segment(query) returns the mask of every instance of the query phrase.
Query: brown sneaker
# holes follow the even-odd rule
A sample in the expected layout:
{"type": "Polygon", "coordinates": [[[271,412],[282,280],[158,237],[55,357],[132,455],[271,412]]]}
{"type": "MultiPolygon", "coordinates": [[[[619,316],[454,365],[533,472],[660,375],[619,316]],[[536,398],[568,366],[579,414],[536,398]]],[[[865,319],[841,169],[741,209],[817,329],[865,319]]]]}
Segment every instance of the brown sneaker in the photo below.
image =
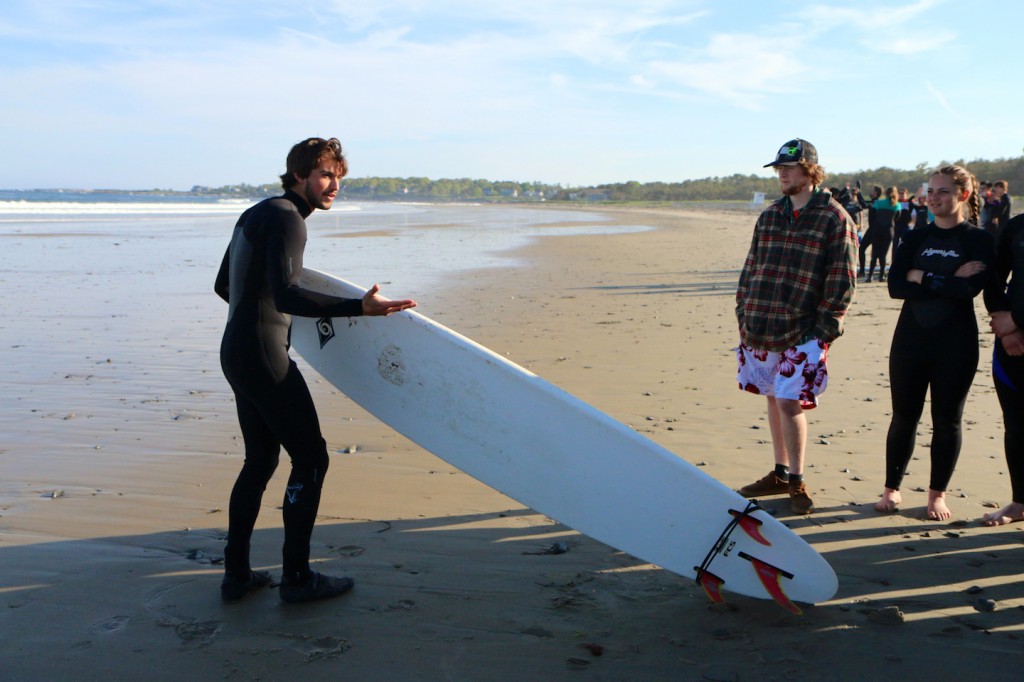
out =
{"type": "Polygon", "coordinates": [[[741,495],[747,498],[752,498],[776,495],[781,495],[789,493],[789,483],[779,478],[773,470],[761,479],[739,489],[737,492],[741,495]]]}
{"type": "Polygon", "coordinates": [[[809,514],[814,511],[813,503],[807,492],[805,484],[801,482],[790,487],[788,490],[790,497],[790,505],[792,513],[799,515],[804,515],[809,514]]]}

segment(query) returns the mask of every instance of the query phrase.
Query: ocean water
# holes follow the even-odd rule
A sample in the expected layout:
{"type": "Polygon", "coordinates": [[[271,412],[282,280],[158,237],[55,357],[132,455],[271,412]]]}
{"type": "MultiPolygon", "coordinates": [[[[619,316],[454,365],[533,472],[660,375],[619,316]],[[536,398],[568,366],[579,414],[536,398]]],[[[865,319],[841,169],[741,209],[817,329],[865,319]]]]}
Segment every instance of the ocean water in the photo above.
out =
{"type": "MultiPolygon", "coordinates": [[[[153,444],[186,421],[230,409],[229,392],[219,369],[218,349],[227,307],[213,292],[214,279],[237,217],[253,201],[104,193],[0,192],[0,284],[4,313],[0,318],[0,347],[5,369],[0,376],[0,478],[46,469],[80,466],[101,452],[103,462],[132,462],[138,451],[114,452],[105,444],[113,432],[131,432],[139,443],[153,444]]],[[[365,286],[380,282],[385,296],[417,298],[422,313],[432,315],[432,294],[478,268],[523,267],[513,249],[545,235],[596,234],[647,230],[646,225],[614,225],[599,213],[517,206],[411,204],[338,202],[332,210],[311,215],[305,265],[335,274],[365,286]]]]}
{"type": "MultiPolygon", "coordinates": [[[[132,288],[155,293],[167,279],[185,277],[187,272],[174,272],[175,265],[182,270],[213,268],[214,275],[238,215],[254,201],[242,199],[170,196],[157,199],[148,194],[85,192],[0,192],[0,234],[8,246],[0,255],[0,276],[13,272],[32,273],[34,265],[69,270],[100,262],[124,275],[133,270],[138,279],[132,288]]],[[[339,201],[330,211],[316,211],[307,221],[309,237],[305,258],[306,266],[324,270],[366,286],[383,281],[419,296],[470,269],[521,266],[509,253],[530,240],[549,235],[622,233],[650,229],[643,225],[612,225],[600,213],[515,206],[354,202],[339,201]]]]}

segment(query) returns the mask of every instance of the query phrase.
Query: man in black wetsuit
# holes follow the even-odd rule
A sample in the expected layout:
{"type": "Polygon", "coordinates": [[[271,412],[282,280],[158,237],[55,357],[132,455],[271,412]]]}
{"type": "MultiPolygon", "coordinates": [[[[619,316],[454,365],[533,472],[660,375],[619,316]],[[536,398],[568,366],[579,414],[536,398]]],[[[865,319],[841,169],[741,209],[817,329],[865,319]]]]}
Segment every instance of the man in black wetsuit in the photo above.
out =
{"type": "Polygon", "coordinates": [[[310,317],[332,316],[385,315],[417,305],[411,300],[389,300],[380,296],[376,285],[361,299],[344,299],[304,289],[300,281],[307,234],[305,220],[315,209],[329,210],[348,167],[338,139],[310,138],[293,146],[287,158],[287,171],[280,177],[286,194],[259,202],[240,216],[216,279],[215,290],[230,306],[220,351],[222,369],[234,393],[245,449],[245,461],[231,493],[222,598],[228,602],[237,601],[272,581],[268,571],[252,571],[249,561],[250,541],[265,489],[278,464],[281,446],[287,451],[292,465],[283,506],[284,540],[280,599],[290,603],[328,599],[348,591],[354,585],[352,579],[324,576],[309,567],[310,543],[329,457],[312,398],[305,381],[289,356],[291,315],[310,317]]]}

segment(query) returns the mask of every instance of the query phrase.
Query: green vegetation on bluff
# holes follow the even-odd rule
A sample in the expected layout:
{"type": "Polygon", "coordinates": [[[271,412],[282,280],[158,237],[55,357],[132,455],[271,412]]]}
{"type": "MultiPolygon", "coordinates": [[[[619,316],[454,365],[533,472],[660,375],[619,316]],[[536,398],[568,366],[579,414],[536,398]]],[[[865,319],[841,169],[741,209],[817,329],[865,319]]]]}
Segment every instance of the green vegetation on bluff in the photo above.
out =
{"type": "MultiPolygon", "coordinates": [[[[511,201],[569,200],[630,202],[685,201],[749,201],[754,192],[764,192],[769,198],[778,194],[778,183],[773,177],[736,174],[726,177],[713,177],[675,182],[640,183],[635,181],[570,188],[538,182],[494,181],[478,179],[380,178],[345,178],[341,190],[342,196],[351,199],[406,201],[511,201]]],[[[854,172],[829,173],[824,184],[831,187],[843,187],[846,182],[860,182],[866,189],[873,185],[905,187],[915,193],[935,166],[920,163],[915,169],[905,170],[882,167],[854,172]]],[[[1024,186],[1024,156],[1014,158],[952,162],[966,166],[982,181],[1007,180],[1012,194],[1024,186]]],[[[216,188],[195,186],[191,193],[259,197],[280,194],[281,188],[276,182],[258,186],[238,185],[216,188]]]]}

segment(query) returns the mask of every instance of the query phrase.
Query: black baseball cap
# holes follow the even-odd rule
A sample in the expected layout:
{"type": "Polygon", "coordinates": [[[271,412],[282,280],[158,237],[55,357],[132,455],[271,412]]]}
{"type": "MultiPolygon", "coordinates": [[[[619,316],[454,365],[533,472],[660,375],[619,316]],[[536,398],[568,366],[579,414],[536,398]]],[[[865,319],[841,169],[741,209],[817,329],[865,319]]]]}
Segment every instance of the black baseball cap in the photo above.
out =
{"type": "Polygon", "coordinates": [[[794,164],[805,159],[808,163],[818,164],[818,158],[816,148],[808,141],[797,138],[787,142],[780,148],[774,161],[763,167],[772,167],[781,165],[794,164]]]}

